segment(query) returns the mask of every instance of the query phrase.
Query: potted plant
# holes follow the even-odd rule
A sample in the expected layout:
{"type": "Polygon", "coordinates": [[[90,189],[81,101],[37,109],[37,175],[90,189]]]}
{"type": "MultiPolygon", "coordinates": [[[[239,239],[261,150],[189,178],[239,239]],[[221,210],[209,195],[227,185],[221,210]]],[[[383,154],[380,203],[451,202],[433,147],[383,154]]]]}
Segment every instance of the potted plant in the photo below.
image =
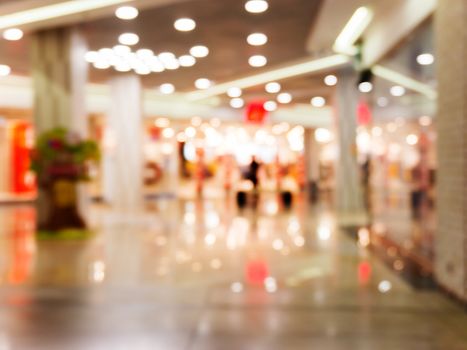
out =
{"type": "Polygon", "coordinates": [[[46,207],[41,210],[45,216],[40,222],[39,231],[50,233],[55,233],[65,230],[86,230],[86,225],[78,210],[77,195],[77,183],[89,180],[89,162],[98,160],[100,155],[97,143],[90,140],[84,140],[76,133],[63,128],[55,128],[39,135],[31,159],[32,170],[36,173],[38,186],[42,195],[39,205],[46,207]]]}

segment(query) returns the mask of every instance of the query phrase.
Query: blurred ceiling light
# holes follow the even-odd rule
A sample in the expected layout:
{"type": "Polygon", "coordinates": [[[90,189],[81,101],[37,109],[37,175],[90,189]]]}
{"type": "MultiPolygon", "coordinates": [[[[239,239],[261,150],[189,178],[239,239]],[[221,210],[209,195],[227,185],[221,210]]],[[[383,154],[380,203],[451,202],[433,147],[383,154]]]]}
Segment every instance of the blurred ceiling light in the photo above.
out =
{"type": "Polygon", "coordinates": [[[317,128],[314,133],[315,139],[318,143],[327,143],[331,141],[332,141],[332,136],[331,132],[327,129],[323,128],[317,128]]]}
{"type": "Polygon", "coordinates": [[[212,84],[210,80],[205,78],[200,78],[196,80],[195,83],[196,88],[203,90],[204,89],[208,89],[212,84]]]}
{"type": "Polygon", "coordinates": [[[311,103],[313,107],[317,107],[319,108],[325,106],[326,102],[325,98],[320,96],[316,96],[311,99],[311,103]]]}
{"type": "Polygon", "coordinates": [[[154,52],[153,51],[149,49],[144,49],[144,48],[142,49],[138,49],[136,52],[137,57],[138,57],[144,60],[145,59],[149,59],[154,56],[154,52]]]}
{"type": "Polygon", "coordinates": [[[11,72],[11,68],[7,65],[0,64],[0,76],[8,76],[11,72]]]}
{"type": "Polygon", "coordinates": [[[163,63],[170,62],[176,60],[176,58],[174,54],[170,52],[163,52],[158,55],[158,59],[163,63]]]}
{"type": "Polygon", "coordinates": [[[138,9],[132,6],[122,6],[116,9],[115,13],[116,17],[123,20],[130,20],[134,19],[138,16],[139,12],[138,9]]]}
{"type": "Polygon", "coordinates": [[[232,98],[236,98],[241,96],[242,94],[242,90],[240,88],[236,87],[232,87],[227,90],[227,95],[232,98]]]}
{"type": "Polygon", "coordinates": [[[123,45],[129,45],[129,46],[137,44],[139,42],[139,38],[137,34],[133,33],[124,33],[120,35],[118,39],[119,43],[123,45]]]}
{"type": "Polygon", "coordinates": [[[135,73],[139,74],[140,75],[148,75],[152,72],[151,71],[148,66],[142,65],[140,66],[139,66],[135,69],[135,73]]]}
{"type": "Polygon", "coordinates": [[[267,111],[271,112],[276,110],[277,108],[277,103],[274,101],[268,101],[264,103],[264,109],[267,111]]]}
{"type": "Polygon", "coordinates": [[[324,79],[324,83],[328,86],[335,86],[337,84],[338,80],[336,76],[334,75],[327,75],[324,79]]]}
{"type": "Polygon", "coordinates": [[[432,123],[432,118],[429,116],[423,116],[419,118],[419,124],[422,126],[430,126],[432,123]]]}
{"type": "Polygon", "coordinates": [[[163,64],[161,63],[157,57],[153,57],[149,60],[148,65],[152,72],[161,72],[165,70],[165,68],[163,64]]]}
{"type": "Polygon", "coordinates": [[[99,57],[99,54],[95,51],[88,51],[88,53],[87,51],[84,57],[85,59],[88,63],[93,63],[97,61],[99,57]]]}
{"type": "Polygon", "coordinates": [[[368,93],[372,91],[373,87],[372,83],[370,82],[361,82],[358,87],[360,92],[364,93],[368,93]]]}
{"type": "Polygon", "coordinates": [[[370,23],[372,19],[373,15],[372,11],[365,7],[359,7],[354,13],[341,32],[338,36],[334,44],[333,48],[336,52],[348,54],[353,55],[356,53],[356,49],[354,46],[355,42],[359,39],[370,23]]]}
{"type": "Polygon", "coordinates": [[[268,40],[268,38],[265,34],[261,33],[251,33],[247,38],[248,45],[249,44],[253,46],[261,46],[266,44],[268,40]]]}
{"type": "Polygon", "coordinates": [[[271,82],[265,85],[265,91],[272,94],[277,93],[281,90],[281,85],[277,82],[271,82]]]}
{"type": "Polygon", "coordinates": [[[404,95],[406,91],[404,87],[397,85],[390,87],[390,92],[392,96],[399,97],[404,95]]]}
{"type": "Polygon", "coordinates": [[[169,60],[165,62],[163,62],[164,67],[169,70],[175,70],[179,68],[180,66],[179,61],[176,59],[172,60],[169,60]]]}
{"type": "Polygon", "coordinates": [[[8,29],[3,32],[3,37],[5,40],[14,41],[20,40],[23,36],[23,32],[21,29],[17,28],[11,28],[9,29],[8,29]]]}
{"type": "Polygon", "coordinates": [[[266,65],[267,63],[267,59],[265,56],[261,55],[254,55],[250,57],[248,61],[249,65],[253,67],[262,67],[266,65]]]}
{"type": "Polygon", "coordinates": [[[194,66],[196,62],[196,58],[190,55],[183,55],[178,58],[179,64],[183,67],[190,67],[194,66]]]}
{"type": "Polygon", "coordinates": [[[292,101],[292,97],[290,93],[287,93],[283,92],[285,93],[281,93],[277,96],[277,100],[279,103],[286,104],[290,103],[292,101]]]}
{"type": "Polygon", "coordinates": [[[408,89],[415,91],[426,96],[431,99],[436,99],[438,94],[432,87],[393,70],[379,65],[377,65],[372,67],[373,74],[379,77],[408,89]]]}
{"type": "Polygon", "coordinates": [[[196,27],[196,23],[193,19],[189,18],[180,18],[175,21],[174,24],[175,29],[179,31],[186,32],[194,30],[196,27]]]}
{"type": "Polygon", "coordinates": [[[312,73],[326,69],[338,67],[348,63],[350,59],[345,55],[341,55],[339,54],[318,59],[310,60],[309,59],[289,65],[285,67],[274,69],[264,72],[216,85],[208,90],[203,92],[195,91],[190,92],[187,97],[191,100],[199,100],[213,96],[225,94],[230,87],[235,86],[242,88],[247,88],[264,84],[271,81],[284,79],[312,73]]]}
{"type": "Polygon", "coordinates": [[[79,1],[73,0],[64,1],[54,4],[33,8],[27,10],[15,12],[7,15],[0,16],[0,29],[4,29],[14,27],[18,27],[27,24],[49,20],[60,17],[67,16],[116,5],[130,2],[134,0],[81,0],[79,1]]]}
{"type": "Polygon", "coordinates": [[[417,144],[419,140],[418,136],[414,134],[409,134],[406,138],[406,143],[409,145],[413,146],[417,144]]]}
{"type": "Polygon", "coordinates": [[[244,102],[242,98],[238,98],[232,98],[230,101],[230,106],[233,108],[237,108],[235,109],[242,108],[244,106],[244,102]]]}
{"type": "Polygon", "coordinates": [[[167,83],[163,83],[165,84],[160,85],[159,89],[162,94],[167,94],[165,95],[171,94],[175,92],[175,88],[173,84],[167,83]]]}
{"type": "Polygon", "coordinates": [[[131,52],[131,50],[128,46],[124,45],[116,45],[111,49],[113,50],[115,54],[122,56],[123,56],[131,52]]]}
{"type": "Polygon", "coordinates": [[[245,10],[251,13],[260,13],[265,12],[268,8],[269,6],[267,1],[263,0],[250,0],[245,3],[245,10]]]}
{"type": "Polygon", "coordinates": [[[129,72],[131,70],[131,66],[128,63],[124,62],[120,62],[114,66],[115,70],[119,71],[120,72],[129,72]]]}
{"type": "Polygon", "coordinates": [[[199,45],[192,47],[190,50],[190,54],[195,57],[198,58],[202,58],[208,56],[209,52],[209,50],[206,46],[200,45],[199,45]]]}
{"type": "Polygon", "coordinates": [[[432,54],[428,53],[424,53],[417,56],[417,62],[421,65],[430,65],[434,63],[434,57],[432,54]]]}
{"type": "Polygon", "coordinates": [[[110,64],[107,60],[99,58],[99,59],[94,62],[93,61],[93,66],[97,69],[106,69],[110,68],[111,65],[110,64]]]}

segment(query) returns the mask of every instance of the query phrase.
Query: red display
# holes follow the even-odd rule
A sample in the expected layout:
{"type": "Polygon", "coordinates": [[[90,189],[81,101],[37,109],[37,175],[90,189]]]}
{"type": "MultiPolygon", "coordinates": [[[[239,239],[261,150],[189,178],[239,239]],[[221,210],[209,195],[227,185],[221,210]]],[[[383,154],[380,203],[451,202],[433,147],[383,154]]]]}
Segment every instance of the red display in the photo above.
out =
{"type": "Polygon", "coordinates": [[[248,104],[246,108],[246,122],[258,124],[260,124],[264,123],[266,119],[267,113],[266,109],[264,107],[264,102],[262,101],[256,101],[248,104]]]}
{"type": "Polygon", "coordinates": [[[17,122],[12,128],[12,149],[11,153],[12,169],[12,192],[18,194],[31,192],[35,190],[35,183],[29,178],[28,180],[28,174],[30,171],[30,145],[28,145],[28,135],[31,131],[31,125],[26,122],[17,122]]]}

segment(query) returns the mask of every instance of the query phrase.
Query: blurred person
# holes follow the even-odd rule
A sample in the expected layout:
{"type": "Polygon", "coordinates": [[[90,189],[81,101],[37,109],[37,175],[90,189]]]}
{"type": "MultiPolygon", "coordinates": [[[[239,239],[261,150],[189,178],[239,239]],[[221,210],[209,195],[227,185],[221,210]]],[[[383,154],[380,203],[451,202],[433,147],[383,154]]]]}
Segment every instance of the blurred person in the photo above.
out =
{"type": "Polygon", "coordinates": [[[261,165],[257,160],[255,156],[253,156],[248,168],[247,179],[251,181],[253,185],[255,191],[256,191],[259,183],[259,172],[261,165]]]}
{"type": "Polygon", "coordinates": [[[411,198],[410,200],[412,217],[415,219],[420,219],[422,211],[426,198],[429,187],[429,170],[424,161],[422,157],[416,165],[412,168],[411,173],[411,198]]]}

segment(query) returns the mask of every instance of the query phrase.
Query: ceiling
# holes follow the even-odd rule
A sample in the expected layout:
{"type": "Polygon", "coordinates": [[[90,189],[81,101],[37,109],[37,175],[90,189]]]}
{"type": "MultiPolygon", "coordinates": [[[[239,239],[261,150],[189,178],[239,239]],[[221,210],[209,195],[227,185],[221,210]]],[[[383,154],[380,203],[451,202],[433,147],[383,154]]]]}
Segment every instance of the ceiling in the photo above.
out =
{"type": "MultiPolygon", "coordinates": [[[[186,54],[192,46],[200,44],[207,46],[210,50],[208,57],[199,59],[195,66],[161,73],[154,73],[142,77],[143,84],[147,87],[154,87],[164,83],[173,83],[178,91],[189,91],[194,89],[194,81],[202,76],[216,82],[228,81],[241,76],[259,72],[270,67],[307,56],[306,42],[319,11],[321,0],[269,0],[269,10],[261,14],[251,14],[245,11],[243,0],[197,0],[153,9],[144,9],[135,21],[123,21],[113,17],[86,23],[82,26],[91,50],[115,46],[119,34],[125,32],[134,32],[140,36],[140,41],[134,48],[148,48],[157,53],[169,51],[178,56],[186,54]],[[197,26],[193,32],[177,32],[172,25],[176,19],[181,17],[188,17],[196,20],[197,26]],[[265,46],[254,47],[247,44],[246,37],[252,32],[264,32],[268,37],[268,42],[265,46]],[[248,65],[248,57],[258,54],[267,56],[268,64],[262,68],[253,68],[248,65]]],[[[110,70],[101,71],[91,68],[91,81],[104,82],[114,73],[110,70]]]]}
{"type": "MultiPolygon", "coordinates": [[[[269,10],[260,14],[250,14],[244,10],[245,0],[137,0],[134,4],[142,2],[137,20],[125,21],[115,18],[112,8],[105,16],[96,19],[88,18],[78,24],[85,36],[90,50],[96,50],[118,44],[118,36],[126,31],[139,34],[140,41],[133,49],[148,48],[157,53],[169,51],[178,56],[186,54],[193,45],[204,44],[210,49],[209,57],[202,58],[192,67],[156,73],[141,77],[143,84],[146,88],[153,89],[164,83],[173,83],[178,93],[194,91],[194,80],[203,77],[219,83],[258,73],[295,61],[320,57],[326,50],[319,46],[321,37],[329,42],[335,34],[323,33],[323,27],[338,31],[339,23],[319,25],[323,18],[323,12],[336,17],[343,17],[346,12],[340,7],[330,6],[338,0],[268,0],[269,10]],[[173,26],[174,21],[181,17],[191,17],[197,22],[197,28],[191,32],[177,32],[173,26]],[[262,32],[268,35],[268,44],[255,48],[247,44],[246,36],[254,32],[262,32]],[[262,68],[251,68],[248,63],[248,57],[257,54],[266,55],[269,64],[262,68]]],[[[416,56],[422,52],[433,52],[432,22],[426,22],[388,55],[381,64],[428,84],[435,85],[434,66],[421,66],[416,63],[416,56]]],[[[326,86],[323,82],[324,75],[337,72],[328,71],[281,80],[282,91],[291,93],[295,103],[309,103],[311,97],[319,95],[332,102],[335,88],[326,86]]],[[[14,42],[0,40],[0,63],[11,65],[14,75],[29,75],[30,70],[29,57],[30,35],[26,35],[22,40],[14,42]]],[[[375,77],[375,89],[369,98],[374,101],[381,96],[388,97],[390,105],[400,105],[402,101],[416,94],[408,92],[406,98],[391,98],[388,92],[391,84],[375,77]]],[[[244,89],[243,97],[247,100],[266,100],[276,97],[264,92],[264,85],[244,89]]],[[[120,74],[111,69],[99,70],[90,66],[90,82],[106,83],[111,77],[120,74]]],[[[54,2],[50,0],[31,0],[13,1],[0,0],[0,10],[13,3],[18,6],[36,1],[54,2]]],[[[367,0],[375,6],[384,2],[380,0],[367,0]]],[[[359,4],[364,0],[353,0],[346,5],[359,4]]],[[[220,100],[228,104],[228,96],[222,95],[220,100]]]]}

